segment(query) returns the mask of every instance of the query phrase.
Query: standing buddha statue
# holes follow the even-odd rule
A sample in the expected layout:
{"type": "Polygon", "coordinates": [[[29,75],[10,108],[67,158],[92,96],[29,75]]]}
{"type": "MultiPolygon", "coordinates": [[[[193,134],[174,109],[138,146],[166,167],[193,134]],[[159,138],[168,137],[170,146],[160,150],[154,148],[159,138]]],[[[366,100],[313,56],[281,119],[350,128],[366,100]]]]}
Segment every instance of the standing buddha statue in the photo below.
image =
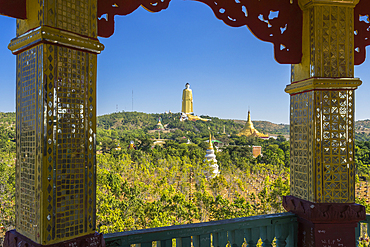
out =
{"type": "Polygon", "coordinates": [[[186,83],[186,87],[183,91],[182,100],[182,112],[186,114],[191,113],[193,113],[193,101],[192,90],[190,88],[190,84],[188,83],[186,83]]]}

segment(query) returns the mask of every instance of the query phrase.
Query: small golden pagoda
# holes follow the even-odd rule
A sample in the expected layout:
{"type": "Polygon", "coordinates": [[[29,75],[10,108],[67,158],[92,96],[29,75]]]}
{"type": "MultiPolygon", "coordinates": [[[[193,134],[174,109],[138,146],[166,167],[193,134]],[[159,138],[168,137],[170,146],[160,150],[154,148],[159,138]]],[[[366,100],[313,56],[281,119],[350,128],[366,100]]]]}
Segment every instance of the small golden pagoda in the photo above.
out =
{"type": "Polygon", "coordinates": [[[241,131],[241,132],[236,135],[240,136],[244,136],[242,135],[249,137],[268,138],[269,136],[265,134],[259,133],[259,131],[255,129],[251,120],[250,111],[248,111],[248,116],[247,121],[244,127],[241,131]]]}
{"type": "Polygon", "coordinates": [[[166,130],[165,129],[162,123],[161,122],[161,117],[159,117],[158,120],[158,122],[156,126],[155,125],[155,130],[160,131],[166,130]]]}

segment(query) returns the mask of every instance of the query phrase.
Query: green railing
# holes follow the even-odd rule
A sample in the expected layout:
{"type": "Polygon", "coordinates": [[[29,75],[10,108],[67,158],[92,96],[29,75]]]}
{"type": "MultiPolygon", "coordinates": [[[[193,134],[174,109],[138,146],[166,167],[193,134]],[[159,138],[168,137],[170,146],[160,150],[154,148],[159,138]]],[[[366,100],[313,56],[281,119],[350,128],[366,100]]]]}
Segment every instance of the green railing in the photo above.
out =
{"type": "Polygon", "coordinates": [[[170,247],[174,246],[179,247],[224,247],[227,245],[231,247],[249,246],[255,246],[262,241],[263,246],[272,246],[272,243],[278,247],[282,247],[287,246],[291,247],[296,246],[297,236],[297,219],[295,215],[291,213],[282,213],[280,214],[274,214],[241,218],[184,225],[147,229],[125,232],[105,234],[104,237],[107,247],[129,247],[134,244],[138,247],[170,247]]]}
{"type": "Polygon", "coordinates": [[[366,215],[366,219],[365,221],[361,221],[356,228],[356,233],[357,245],[355,246],[368,246],[369,244],[370,226],[369,228],[370,220],[370,215],[366,215]]]}

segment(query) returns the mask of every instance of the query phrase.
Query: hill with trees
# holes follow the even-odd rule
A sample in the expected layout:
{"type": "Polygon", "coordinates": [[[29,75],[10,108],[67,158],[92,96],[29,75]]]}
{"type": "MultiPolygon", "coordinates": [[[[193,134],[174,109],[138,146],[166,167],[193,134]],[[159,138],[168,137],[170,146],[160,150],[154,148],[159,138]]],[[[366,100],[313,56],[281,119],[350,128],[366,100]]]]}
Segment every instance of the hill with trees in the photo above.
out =
{"type": "MultiPolygon", "coordinates": [[[[188,122],[182,123],[177,120],[181,117],[179,113],[169,113],[149,114],[138,112],[120,112],[99,116],[98,119],[98,127],[107,130],[111,129],[129,131],[137,130],[141,129],[145,132],[154,128],[157,123],[158,118],[161,117],[163,125],[168,125],[167,128],[172,128],[179,129],[183,131],[188,131],[201,132],[209,130],[213,133],[223,133],[224,129],[227,134],[236,134],[242,129],[246,122],[245,120],[236,120],[220,119],[216,117],[202,116],[203,118],[212,119],[212,121],[207,123],[206,124],[200,121],[194,122],[188,122]]],[[[253,121],[254,127],[260,131],[260,132],[275,136],[282,135],[287,138],[290,132],[290,126],[287,124],[277,124],[267,121],[253,121]]],[[[355,122],[355,127],[356,139],[360,141],[370,141],[370,120],[360,120],[355,122]]]]}
{"type": "MultiPolygon", "coordinates": [[[[243,121],[226,120],[205,116],[201,117],[213,119],[211,122],[179,122],[179,113],[165,114],[148,114],[136,112],[119,112],[98,117],[97,138],[98,149],[97,158],[97,223],[98,231],[105,233],[180,224],[201,222],[272,213],[283,212],[281,200],[283,196],[289,194],[289,173],[290,149],[289,142],[280,134],[287,133],[290,126],[254,121],[255,127],[261,132],[278,135],[276,139],[265,140],[236,135],[243,127],[243,121]],[[222,142],[214,145],[221,174],[214,178],[209,177],[209,164],[204,161],[205,152],[210,131],[214,138],[222,142]],[[167,130],[161,133],[162,145],[155,145],[160,133],[153,131],[160,116],[167,130]],[[263,156],[252,157],[252,145],[262,146],[263,156]],[[135,142],[137,150],[126,149],[131,140],[135,142]],[[187,144],[188,138],[192,143],[187,144]]],[[[5,231],[14,227],[15,159],[15,113],[0,113],[0,243],[5,231]]],[[[370,205],[367,201],[370,187],[367,183],[370,172],[370,141],[355,140],[356,178],[356,202],[364,204],[370,214],[370,205]]],[[[360,124],[358,128],[367,128],[366,121],[360,124]]]]}
{"type": "Polygon", "coordinates": [[[0,151],[13,152],[15,152],[15,124],[16,120],[15,113],[4,113],[0,112],[0,151]]]}
{"type": "Polygon", "coordinates": [[[356,140],[361,141],[370,141],[370,120],[368,119],[366,120],[360,120],[355,122],[355,136],[356,140]]]}
{"type": "MultiPolygon", "coordinates": [[[[242,129],[246,122],[243,120],[234,120],[220,119],[216,117],[206,116],[203,115],[200,117],[210,119],[213,121],[205,123],[200,121],[194,122],[189,122],[193,124],[186,124],[187,122],[179,122],[180,113],[169,113],[149,114],[138,112],[119,112],[106,115],[98,116],[98,126],[104,129],[131,130],[138,129],[149,130],[155,126],[159,117],[161,117],[163,125],[168,125],[169,128],[178,128],[182,130],[198,131],[202,132],[202,126],[205,126],[213,132],[223,132],[225,127],[225,132],[229,134],[236,134],[242,129]]],[[[266,121],[253,121],[254,125],[262,132],[273,134],[283,134],[281,135],[289,134],[289,125],[281,124],[276,124],[266,121]]]]}
{"type": "MultiPolygon", "coordinates": [[[[263,133],[266,133],[272,135],[279,135],[288,136],[289,134],[289,125],[287,124],[277,124],[267,121],[253,121],[253,124],[256,129],[263,133]]],[[[244,120],[233,120],[237,123],[243,125],[245,125],[246,121],[244,120]]]]}

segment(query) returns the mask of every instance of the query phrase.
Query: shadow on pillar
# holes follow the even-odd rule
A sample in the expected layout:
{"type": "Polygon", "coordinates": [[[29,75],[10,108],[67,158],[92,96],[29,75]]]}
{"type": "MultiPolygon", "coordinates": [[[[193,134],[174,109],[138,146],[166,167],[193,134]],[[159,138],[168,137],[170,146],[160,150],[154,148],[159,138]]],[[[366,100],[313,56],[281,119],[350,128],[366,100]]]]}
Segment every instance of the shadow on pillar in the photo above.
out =
{"type": "Polygon", "coordinates": [[[339,246],[346,247],[352,247],[356,246],[355,229],[360,221],[366,220],[366,214],[365,207],[361,205],[353,203],[314,203],[291,196],[286,196],[283,200],[283,205],[286,210],[295,214],[298,216],[298,247],[339,246]]]}

